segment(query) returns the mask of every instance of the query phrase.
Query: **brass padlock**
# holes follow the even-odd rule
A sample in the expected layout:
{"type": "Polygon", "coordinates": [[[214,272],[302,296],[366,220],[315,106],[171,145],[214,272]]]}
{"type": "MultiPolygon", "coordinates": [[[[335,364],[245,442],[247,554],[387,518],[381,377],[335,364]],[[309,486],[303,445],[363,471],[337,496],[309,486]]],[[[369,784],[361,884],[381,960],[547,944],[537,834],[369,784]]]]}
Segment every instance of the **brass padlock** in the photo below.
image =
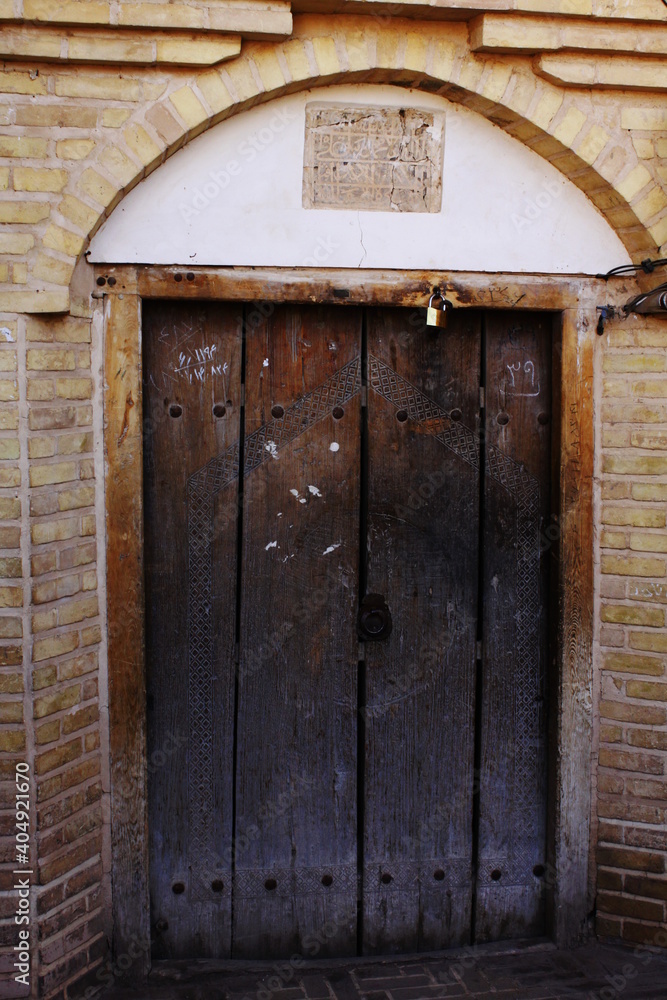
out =
{"type": "Polygon", "coordinates": [[[452,304],[441,295],[439,291],[435,291],[429,300],[427,311],[426,326],[433,327],[444,328],[447,326],[448,316],[452,308],[452,304]],[[439,299],[441,303],[441,307],[435,307],[433,303],[435,299],[439,299]]]}

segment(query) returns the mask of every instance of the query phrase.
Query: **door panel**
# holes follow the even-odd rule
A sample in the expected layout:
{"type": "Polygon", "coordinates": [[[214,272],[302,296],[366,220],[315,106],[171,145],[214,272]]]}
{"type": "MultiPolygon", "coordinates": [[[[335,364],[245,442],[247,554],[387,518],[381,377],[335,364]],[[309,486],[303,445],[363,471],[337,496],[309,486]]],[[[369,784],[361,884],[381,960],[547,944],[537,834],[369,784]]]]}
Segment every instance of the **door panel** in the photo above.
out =
{"type": "Polygon", "coordinates": [[[145,303],[143,311],[144,371],[145,564],[147,601],[146,628],[148,708],[148,768],[151,906],[154,917],[155,957],[187,957],[201,952],[219,958],[229,954],[231,907],[232,776],[236,555],[236,475],[233,458],[238,449],[241,377],[241,320],[238,305],[145,303]],[[216,499],[225,517],[214,518],[216,499]]]}
{"type": "Polygon", "coordinates": [[[544,314],[454,312],[446,329],[426,329],[416,310],[290,305],[144,303],[145,533],[150,873],[154,957],[322,957],[435,950],[484,941],[540,935],[545,931],[547,578],[540,552],[550,543],[551,327],[544,314]],[[383,641],[360,641],[356,630],[360,600],[369,593],[382,595],[392,614],[393,630],[383,641]],[[486,389],[486,410],[480,411],[480,384],[486,389]]]}
{"type": "Polygon", "coordinates": [[[546,836],[546,771],[547,577],[541,561],[542,543],[548,523],[550,494],[551,382],[551,320],[542,314],[491,313],[487,318],[486,349],[486,454],[482,577],[483,641],[479,855],[475,938],[479,941],[531,936],[545,932],[544,883],[546,836]]]}
{"type": "Polygon", "coordinates": [[[357,642],[354,624],[358,602],[361,343],[360,310],[280,306],[247,328],[245,477],[237,739],[237,779],[234,956],[263,958],[271,955],[310,954],[316,945],[318,956],[354,953],[356,945],[357,642]],[[276,405],[285,415],[271,415],[276,405]]]}
{"type": "Polygon", "coordinates": [[[389,640],[365,643],[365,755],[363,860],[363,937],[365,953],[437,949],[468,942],[471,910],[472,807],[474,748],[474,715],[479,499],[479,440],[478,427],[480,316],[471,312],[455,314],[446,332],[414,327],[415,310],[385,309],[368,314],[368,517],[367,592],[383,594],[392,614],[393,630],[389,640]]]}

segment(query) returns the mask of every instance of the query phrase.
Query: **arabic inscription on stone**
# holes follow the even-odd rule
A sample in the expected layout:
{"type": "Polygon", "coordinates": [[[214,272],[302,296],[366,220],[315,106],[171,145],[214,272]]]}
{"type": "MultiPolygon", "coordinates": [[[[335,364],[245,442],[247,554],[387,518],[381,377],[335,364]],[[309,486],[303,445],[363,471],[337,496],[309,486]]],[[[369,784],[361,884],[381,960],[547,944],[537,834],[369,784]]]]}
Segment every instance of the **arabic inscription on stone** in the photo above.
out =
{"type": "Polygon", "coordinates": [[[308,104],[306,110],[303,191],[303,207],[313,209],[415,212],[439,212],[441,207],[444,115],[415,109],[367,107],[344,107],[328,104],[308,104]]]}

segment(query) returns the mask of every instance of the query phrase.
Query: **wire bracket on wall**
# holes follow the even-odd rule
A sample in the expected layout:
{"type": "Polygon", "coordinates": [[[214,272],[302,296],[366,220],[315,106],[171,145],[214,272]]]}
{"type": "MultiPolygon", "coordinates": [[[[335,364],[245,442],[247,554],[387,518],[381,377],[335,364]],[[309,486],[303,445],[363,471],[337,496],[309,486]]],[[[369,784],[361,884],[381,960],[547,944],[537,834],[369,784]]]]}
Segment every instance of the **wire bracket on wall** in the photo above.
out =
{"type": "Polygon", "coordinates": [[[603,306],[598,306],[597,310],[600,314],[597,322],[596,331],[599,337],[604,334],[605,324],[609,319],[613,318],[619,314],[615,306],[608,305],[603,306]]]}
{"type": "Polygon", "coordinates": [[[667,265],[667,258],[662,258],[654,260],[647,258],[637,264],[620,265],[605,273],[596,274],[596,278],[607,281],[609,278],[625,274],[633,274],[642,271],[646,274],[652,274],[655,270],[658,267],[667,265]]]}
{"type": "MultiPolygon", "coordinates": [[[[642,292],[626,303],[622,308],[622,314],[625,318],[631,313],[658,315],[667,315],[667,282],[647,292],[642,292]]],[[[656,268],[667,265],[667,257],[654,260],[647,258],[638,264],[622,265],[612,269],[605,274],[597,274],[597,278],[607,281],[612,277],[628,274],[635,274],[640,271],[648,275],[653,273],[656,268]]],[[[602,335],[604,331],[604,323],[610,318],[621,313],[614,311],[614,306],[597,306],[600,316],[596,327],[598,335],[602,335]]],[[[667,0],[662,1],[667,4],[667,0]]]]}

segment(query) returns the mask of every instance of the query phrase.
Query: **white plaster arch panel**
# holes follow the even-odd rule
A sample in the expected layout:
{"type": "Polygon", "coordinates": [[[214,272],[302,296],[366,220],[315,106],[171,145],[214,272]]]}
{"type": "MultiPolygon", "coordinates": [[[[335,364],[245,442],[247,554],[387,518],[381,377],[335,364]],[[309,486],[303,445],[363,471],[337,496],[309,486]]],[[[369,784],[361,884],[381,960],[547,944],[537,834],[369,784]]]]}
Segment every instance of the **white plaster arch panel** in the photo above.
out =
{"type": "Polygon", "coordinates": [[[222,122],[180,150],[127,195],[92,239],[88,258],[91,262],[224,266],[349,267],[567,274],[596,274],[630,261],[628,252],[607,221],[578,188],[541,157],[475,113],[436,96],[392,86],[345,85],[305,91],[277,99],[222,122]],[[434,213],[303,209],[302,202],[305,107],[308,102],[414,108],[445,113],[442,208],[434,213]]]}

